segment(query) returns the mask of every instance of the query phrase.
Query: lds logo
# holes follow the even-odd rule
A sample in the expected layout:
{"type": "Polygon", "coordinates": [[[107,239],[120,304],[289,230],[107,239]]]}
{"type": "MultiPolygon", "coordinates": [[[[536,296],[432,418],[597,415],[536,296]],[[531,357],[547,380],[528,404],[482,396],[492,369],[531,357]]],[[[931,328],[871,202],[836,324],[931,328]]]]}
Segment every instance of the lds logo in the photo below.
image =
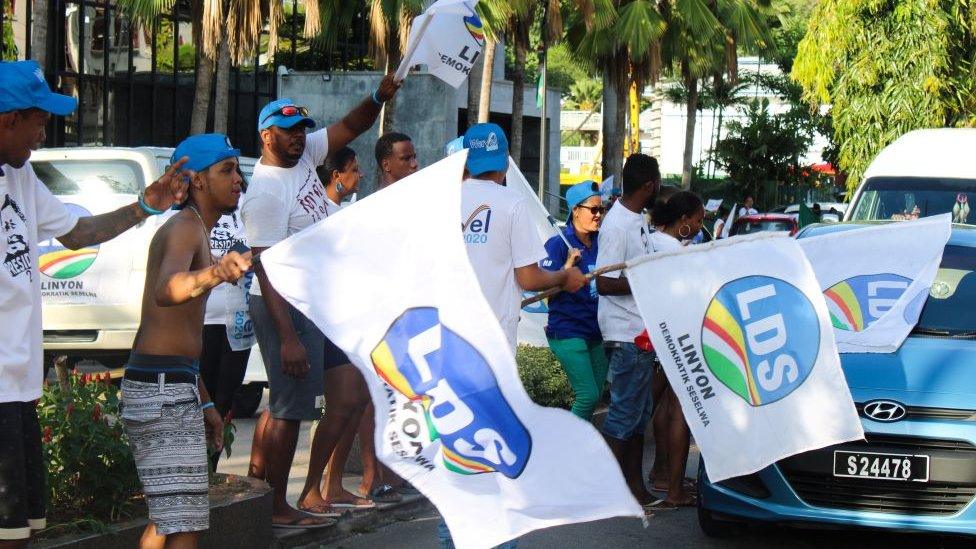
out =
{"type": "Polygon", "coordinates": [[[472,12],[471,16],[464,17],[463,20],[466,28],[470,34],[482,48],[485,44],[485,37],[483,25],[479,17],[476,13],[472,12]]]}
{"type": "Polygon", "coordinates": [[[820,342],[819,322],[813,305],[801,291],[785,281],[765,276],[749,276],[729,282],[718,291],[708,307],[702,329],[703,356],[708,367],[718,379],[752,406],[759,406],[780,400],[798,388],[810,374],[817,360],[820,342]]]}
{"type": "MultiPolygon", "coordinates": [[[[73,278],[81,275],[91,267],[97,257],[100,246],[96,245],[76,250],[72,250],[62,246],[55,238],[39,243],[39,268],[42,273],[51,278],[60,280],[73,278]]],[[[79,217],[92,216],[91,212],[80,206],[65,202],[66,209],[79,217]]]]}
{"type": "Polygon", "coordinates": [[[912,283],[911,279],[893,274],[877,274],[856,276],[838,283],[824,291],[832,323],[835,328],[846,331],[860,332],[868,328],[895,305],[912,283]]]}
{"type": "Polygon", "coordinates": [[[488,363],[471,344],[440,323],[437,309],[429,307],[407,309],[392,325],[384,338],[371,354],[375,370],[392,388],[423,407],[432,441],[440,439],[444,465],[451,471],[461,474],[500,473],[509,478],[517,478],[524,470],[531,452],[532,441],[529,433],[506,400],[488,363]]]}

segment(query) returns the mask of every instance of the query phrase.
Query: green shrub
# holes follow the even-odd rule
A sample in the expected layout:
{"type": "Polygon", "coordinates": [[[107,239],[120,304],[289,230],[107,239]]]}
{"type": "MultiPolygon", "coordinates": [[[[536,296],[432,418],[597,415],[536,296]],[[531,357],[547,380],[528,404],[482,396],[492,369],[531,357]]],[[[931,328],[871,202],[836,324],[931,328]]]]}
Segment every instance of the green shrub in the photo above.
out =
{"type": "Polygon", "coordinates": [[[58,384],[46,385],[37,408],[42,432],[43,452],[47,467],[49,510],[56,522],[68,522],[77,520],[110,522],[129,515],[133,511],[134,499],[141,486],[119,416],[119,389],[110,383],[107,373],[103,376],[73,373],[68,380],[68,394],[64,394],[58,384]]]}
{"type": "Polygon", "coordinates": [[[543,406],[570,409],[573,399],[573,391],[564,370],[554,355],[548,348],[518,345],[516,357],[520,378],[530,398],[536,403],[543,406]]]}

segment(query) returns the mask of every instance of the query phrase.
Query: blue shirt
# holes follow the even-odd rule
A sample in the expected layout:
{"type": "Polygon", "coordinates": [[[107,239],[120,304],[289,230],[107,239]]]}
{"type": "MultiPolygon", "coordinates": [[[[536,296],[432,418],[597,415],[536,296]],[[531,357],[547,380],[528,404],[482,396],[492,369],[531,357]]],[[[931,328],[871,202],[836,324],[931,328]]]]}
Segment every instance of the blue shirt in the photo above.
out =
{"type": "MultiPolygon", "coordinates": [[[[602,337],[597,318],[598,297],[595,280],[588,285],[574,293],[562,292],[549,299],[549,313],[546,334],[548,338],[559,339],[580,338],[588,340],[600,340],[602,337]]],[[[598,249],[598,233],[591,235],[591,245],[588,249],[578,238],[571,224],[565,228],[563,232],[570,244],[581,251],[581,259],[576,265],[584,275],[595,269],[598,249]]],[[[547,241],[545,245],[548,257],[541,262],[541,267],[546,270],[555,271],[561,270],[568,256],[568,248],[559,236],[554,236],[547,241]]]]}

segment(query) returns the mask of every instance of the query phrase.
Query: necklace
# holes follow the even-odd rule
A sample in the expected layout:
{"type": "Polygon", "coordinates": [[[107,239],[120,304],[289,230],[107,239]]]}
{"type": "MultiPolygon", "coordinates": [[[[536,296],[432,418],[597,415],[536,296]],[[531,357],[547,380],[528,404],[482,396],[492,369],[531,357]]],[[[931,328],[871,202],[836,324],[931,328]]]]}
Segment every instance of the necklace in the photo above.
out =
{"type": "Polygon", "coordinates": [[[197,208],[193,204],[188,204],[187,207],[189,209],[194,213],[200,222],[205,238],[205,242],[207,243],[209,262],[212,267],[215,263],[212,253],[210,251],[210,235],[207,229],[206,224],[202,218],[202,216],[197,208]]]}

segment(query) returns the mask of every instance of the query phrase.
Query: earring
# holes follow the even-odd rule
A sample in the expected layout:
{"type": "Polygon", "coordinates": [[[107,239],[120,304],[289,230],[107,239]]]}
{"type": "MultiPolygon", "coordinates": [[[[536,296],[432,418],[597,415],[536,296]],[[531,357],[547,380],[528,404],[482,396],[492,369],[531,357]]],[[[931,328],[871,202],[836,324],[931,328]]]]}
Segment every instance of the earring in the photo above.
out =
{"type": "Polygon", "coordinates": [[[681,238],[688,238],[691,236],[691,232],[690,227],[687,223],[680,228],[678,233],[681,238]],[[685,232],[686,230],[687,234],[685,234],[684,230],[685,232]]]}
{"type": "Polygon", "coordinates": [[[344,187],[341,182],[337,182],[336,186],[337,192],[341,194],[344,190],[344,187]]]}

